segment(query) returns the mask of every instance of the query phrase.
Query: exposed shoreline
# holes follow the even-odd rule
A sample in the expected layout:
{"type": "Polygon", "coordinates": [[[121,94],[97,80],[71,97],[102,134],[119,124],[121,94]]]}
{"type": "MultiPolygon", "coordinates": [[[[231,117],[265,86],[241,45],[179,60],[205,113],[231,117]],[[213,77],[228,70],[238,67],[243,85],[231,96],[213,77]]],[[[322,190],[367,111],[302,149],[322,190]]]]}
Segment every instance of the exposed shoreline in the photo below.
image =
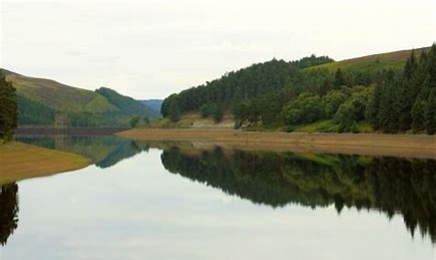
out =
{"type": "Polygon", "coordinates": [[[118,136],[131,139],[149,141],[176,141],[205,142],[231,149],[252,150],[287,151],[299,153],[321,153],[344,154],[354,154],[374,156],[387,156],[400,157],[430,159],[436,159],[436,136],[424,135],[402,135],[374,134],[347,134],[325,133],[295,133],[273,132],[249,132],[237,130],[213,129],[134,129],[115,134],[118,136]]]}
{"type": "Polygon", "coordinates": [[[47,176],[60,173],[81,169],[89,165],[90,161],[83,157],[78,155],[44,148],[17,142],[12,142],[4,144],[0,144],[0,184],[8,183],[30,178],[47,176]]]}

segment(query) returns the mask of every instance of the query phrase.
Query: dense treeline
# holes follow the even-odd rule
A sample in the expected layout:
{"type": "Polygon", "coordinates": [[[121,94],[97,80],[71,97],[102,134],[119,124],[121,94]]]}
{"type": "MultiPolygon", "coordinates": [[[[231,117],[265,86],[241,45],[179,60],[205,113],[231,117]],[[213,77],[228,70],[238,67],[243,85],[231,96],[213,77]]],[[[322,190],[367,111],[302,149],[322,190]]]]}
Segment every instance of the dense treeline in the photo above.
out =
{"type": "Polygon", "coordinates": [[[283,88],[290,78],[294,76],[298,70],[313,65],[317,65],[333,61],[333,60],[327,57],[320,57],[313,56],[294,62],[286,62],[282,60],[274,60],[261,64],[255,64],[247,68],[234,72],[227,73],[221,78],[197,87],[192,88],[170,96],[162,103],[162,115],[176,120],[179,114],[191,111],[198,111],[203,105],[214,105],[226,108],[230,107],[235,104],[244,99],[251,99],[267,93],[277,91],[283,88]]]}
{"type": "Polygon", "coordinates": [[[10,82],[6,81],[4,74],[0,71],[0,139],[3,139],[7,141],[12,139],[14,131],[17,127],[18,114],[17,113],[17,102],[16,91],[10,82]]]}
{"type": "Polygon", "coordinates": [[[422,53],[420,57],[416,58],[413,52],[407,61],[402,74],[396,74],[391,72],[387,73],[385,80],[376,86],[371,105],[370,115],[369,119],[375,129],[379,129],[385,132],[394,133],[411,129],[415,132],[425,131],[429,134],[434,134],[436,130],[436,45],[433,45],[429,53],[422,53]]]}
{"type": "Polygon", "coordinates": [[[405,221],[406,226],[413,236],[418,226],[422,235],[428,234],[434,243],[436,240],[436,193],[434,187],[436,183],[435,173],[436,165],[435,160],[409,160],[398,158],[369,158],[350,156],[316,155],[309,159],[290,153],[258,152],[236,151],[230,155],[222,152],[219,148],[212,151],[205,151],[200,154],[185,153],[175,148],[163,152],[161,157],[164,167],[171,172],[222,190],[228,194],[235,195],[253,202],[269,205],[275,207],[295,203],[310,207],[324,207],[334,204],[339,214],[346,207],[355,207],[359,209],[376,209],[385,213],[390,218],[397,213],[401,213],[405,221]]]}
{"type": "Polygon", "coordinates": [[[56,112],[54,109],[50,108],[43,104],[32,100],[18,94],[18,124],[21,125],[31,124],[34,125],[53,125],[56,112]]]}
{"type": "Polygon", "coordinates": [[[357,132],[369,129],[392,133],[409,131],[420,132],[424,130],[429,134],[434,134],[436,126],[436,48],[434,44],[427,53],[423,52],[419,58],[413,52],[405,64],[404,69],[391,67],[385,71],[377,58],[373,62],[373,69],[369,63],[365,68],[354,67],[339,68],[335,71],[324,69],[310,68],[310,66],[331,62],[330,58],[311,56],[298,61],[288,62],[274,60],[224,75],[222,78],[198,87],[189,89],[170,96],[163,103],[162,114],[174,121],[178,120],[181,114],[194,111],[200,112],[203,117],[212,116],[218,122],[224,111],[231,111],[236,119],[236,127],[258,125],[256,126],[279,128],[290,131],[302,125],[318,123],[315,130],[329,132],[357,132]]]}

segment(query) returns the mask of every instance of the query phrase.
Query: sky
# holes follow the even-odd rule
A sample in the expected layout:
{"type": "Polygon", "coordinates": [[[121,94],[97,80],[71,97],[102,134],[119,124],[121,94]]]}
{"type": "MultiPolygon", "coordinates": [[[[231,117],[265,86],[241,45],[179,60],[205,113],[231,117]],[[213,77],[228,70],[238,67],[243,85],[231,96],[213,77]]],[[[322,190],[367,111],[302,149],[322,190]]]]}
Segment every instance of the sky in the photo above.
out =
{"type": "Polygon", "coordinates": [[[0,0],[1,25],[0,30],[0,67],[28,76],[49,78],[72,86],[94,90],[102,86],[109,87],[123,94],[139,99],[164,98],[169,95],[220,77],[225,73],[272,59],[295,60],[312,54],[329,56],[337,60],[384,52],[429,46],[436,41],[436,0],[328,0],[306,0],[302,1],[282,0],[259,1],[255,0],[81,0],[0,0]]]}

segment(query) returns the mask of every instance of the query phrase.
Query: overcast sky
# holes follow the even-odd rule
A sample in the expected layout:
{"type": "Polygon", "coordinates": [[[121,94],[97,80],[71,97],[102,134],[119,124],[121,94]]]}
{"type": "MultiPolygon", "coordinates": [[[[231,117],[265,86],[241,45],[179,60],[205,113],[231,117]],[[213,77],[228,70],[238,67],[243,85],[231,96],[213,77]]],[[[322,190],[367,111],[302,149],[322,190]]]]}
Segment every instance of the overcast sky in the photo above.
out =
{"type": "Polygon", "coordinates": [[[51,0],[0,0],[1,28],[1,67],[26,75],[49,78],[74,86],[93,90],[103,85],[138,99],[163,98],[172,93],[215,79],[227,72],[272,59],[296,60],[311,54],[326,55],[338,60],[375,53],[428,46],[436,41],[436,0],[369,0],[361,1],[339,0],[270,0],[266,1],[248,0],[111,0],[51,0]]]}

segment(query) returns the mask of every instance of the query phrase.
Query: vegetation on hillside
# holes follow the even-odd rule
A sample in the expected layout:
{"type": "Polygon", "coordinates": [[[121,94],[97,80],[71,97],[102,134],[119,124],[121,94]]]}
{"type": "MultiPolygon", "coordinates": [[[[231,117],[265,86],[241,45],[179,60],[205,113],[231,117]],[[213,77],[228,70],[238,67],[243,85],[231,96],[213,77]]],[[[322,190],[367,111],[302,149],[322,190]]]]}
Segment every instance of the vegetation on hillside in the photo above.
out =
{"type": "Polygon", "coordinates": [[[155,118],[159,116],[159,114],[141,102],[130,97],[122,95],[115,91],[108,88],[102,87],[94,91],[104,97],[113,105],[117,108],[120,114],[129,115],[149,116],[150,117],[155,118]]]}
{"type": "Polygon", "coordinates": [[[404,132],[411,129],[415,132],[425,131],[432,135],[436,129],[436,95],[435,78],[436,46],[415,51],[404,51],[375,55],[339,62],[333,62],[327,57],[310,56],[297,61],[289,62],[273,60],[262,64],[256,64],[248,68],[226,74],[220,79],[172,95],[165,99],[162,108],[162,115],[174,121],[178,120],[182,114],[194,111],[199,112],[204,116],[214,116],[214,111],[232,111],[237,121],[235,127],[252,126],[264,128],[279,128],[289,131],[300,130],[302,125],[315,124],[314,131],[335,132],[357,132],[378,130],[389,133],[404,132]]]}
{"type": "Polygon", "coordinates": [[[62,114],[67,116],[70,125],[74,127],[99,127],[128,126],[132,117],[137,115],[151,119],[159,117],[159,113],[154,111],[141,103],[129,97],[124,96],[108,88],[101,88],[95,91],[86,90],[72,87],[47,79],[34,78],[28,77],[9,71],[2,69],[6,76],[7,81],[11,83],[17,88],[18,104],[18,121],[19,125],[54,125],[55,114],[62,114]]]}
{"type": "Polygon", "coordinates": [[[18,114],[17,113],[17,103],[16,90],[10,82],[6,81],[4,74],[0,71],[0,139],[7,141],[11,140],[13,136],[14,131],[17,127],[18,114]]]}

